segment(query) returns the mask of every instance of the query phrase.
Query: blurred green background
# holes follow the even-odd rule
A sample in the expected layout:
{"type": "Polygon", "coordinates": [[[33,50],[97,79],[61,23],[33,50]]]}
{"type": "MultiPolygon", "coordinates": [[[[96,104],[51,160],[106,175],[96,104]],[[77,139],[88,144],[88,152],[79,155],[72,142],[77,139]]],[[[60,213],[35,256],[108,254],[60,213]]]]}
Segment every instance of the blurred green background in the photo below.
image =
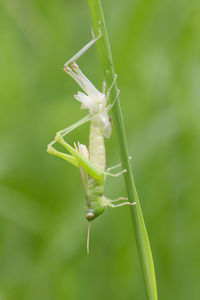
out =
{"type": "MultiPolygon", "coordinates": [[[[91,234],[91,254],[86,254],[87,223],[84,216],[84,194],[77,169],[61,160],[46,153],[46,146],[53,138],[56,131],[72,124],[81,118],[85,113],[73,96],[80,88],[62,70],[63,64],[91,38],[90,30],[91,24],[87,1],[0,0],[0,199],[0,300],[24,300],[85,299],[89,300],[112,299],[146,299],[143,281],[137,254],[129,208],[109,209],[93,223],[91,234]]],[[[200,122],[199,118],[200,102],[200,2],[195,0],[161,1],[129,0],[125,1],[103,0],[103,4],[118,82],[130,153],[133,158],[131,162],[150,239],[156,269],[159,299],[199,300],[200,296],[199,280],[200,276],[200,218],[199,185],[200,173],[199,154],[200,122]]],[[[78,60],[80,67],[96,86],[101,89],[103,78],[95,47],[78,60]]],[[[118,143],[114,127],[112,138],[106,142],[108,167],[119,162],[118,143]]],[[[107,180],[106,195],[112,197],[125,195],[123,178],[107,180]]],[[[69,142],[79,141],[88,144],[88,124],[68,135],[69,142]]]]}

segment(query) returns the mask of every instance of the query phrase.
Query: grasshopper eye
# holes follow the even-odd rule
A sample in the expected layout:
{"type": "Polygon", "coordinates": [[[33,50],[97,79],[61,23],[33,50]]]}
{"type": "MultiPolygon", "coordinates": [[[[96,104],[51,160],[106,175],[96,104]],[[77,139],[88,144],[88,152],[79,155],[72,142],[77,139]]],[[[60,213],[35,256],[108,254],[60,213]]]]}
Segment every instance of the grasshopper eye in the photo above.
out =
{"type": "Polygon", "coordinates": [[[93,220],[97,217],[104,212],[105,208],[104,204],[103,206],[93,207],[95,208],[89,208],[86,212],[86,218],[88,221],[92,221],[93,220]]]}
{"type": "Polygon", "coordinates": [[[94,216],[94,213],[90,211],[89,210],[86,214],[86,218],[88,221],[93,220],[94,216]]]}

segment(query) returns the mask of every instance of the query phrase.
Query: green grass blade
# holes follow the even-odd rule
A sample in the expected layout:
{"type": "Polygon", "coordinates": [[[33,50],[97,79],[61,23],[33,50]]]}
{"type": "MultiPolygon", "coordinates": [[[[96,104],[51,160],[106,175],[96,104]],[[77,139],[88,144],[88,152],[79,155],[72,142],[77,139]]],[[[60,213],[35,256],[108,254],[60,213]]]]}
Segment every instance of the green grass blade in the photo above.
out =
{"type": "MultiPolygon", "coordinates": [[[[144,278],[146,289],[147,295],[149,300],[158,300],[157,293],[156,280],[155,276],[154,265],[149,241],[139,200],[131,169],[129,158],[128,149],[123,119],[119,99],[113,107],[113,116],[116,130],[117,130],[120,146],[121,158],[122,166],[127,169],[127,173],[125,173],[125,180],[127,192],[129,200],[133,202],[136,201],[137,205],[131,207],[131,211],[134,227],[138,250],[139,256],[144,278]]],[[[107,86],[110,86],[113,81],[115,73],[113,65],[111,49],[109,43],[107,32],[101,4],[101,0],[88,0],[88,3],[92,20],[95,35],[98,35],[98,24],[100,21],[100,28],[102,33],[102,37],[97,43],[97,49],[99,57],[104,73],[105,79],[107,86]]],[[[111,92],[111,102],[115,97],[117,90],[116,83],[111,92]]]]}

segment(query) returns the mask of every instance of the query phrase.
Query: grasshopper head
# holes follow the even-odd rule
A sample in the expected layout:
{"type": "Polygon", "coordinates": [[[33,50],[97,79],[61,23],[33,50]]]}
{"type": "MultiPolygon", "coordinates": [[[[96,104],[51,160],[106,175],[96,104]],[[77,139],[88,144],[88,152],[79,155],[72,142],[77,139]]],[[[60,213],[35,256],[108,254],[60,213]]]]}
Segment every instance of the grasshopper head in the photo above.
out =
{"type": "Polygon", "coordinates": [[[86,218],[88,221],[92,221],[93,220],[97,217],[104,212],[105,208],[104,206],[100,206],[102,207],[91,208],[86,211],[86,218]]]}

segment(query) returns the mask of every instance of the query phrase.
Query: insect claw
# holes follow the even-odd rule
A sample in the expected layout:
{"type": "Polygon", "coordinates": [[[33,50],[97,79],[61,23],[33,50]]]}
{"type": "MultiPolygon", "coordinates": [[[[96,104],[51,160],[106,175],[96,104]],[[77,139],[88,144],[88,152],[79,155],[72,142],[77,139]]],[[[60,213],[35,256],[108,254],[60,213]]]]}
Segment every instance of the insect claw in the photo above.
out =
{"type": "Polygon", "coordinates": [[[98,24],[99,38],[102,36],[102,33],[100,28],[101,22],[100,20],[98,23],[98,24]]]}
{"type": "Polygon", "coordinates": [[[99,40],[97,39],[101,38],[102,34],[100,27],[101,21],[99,21],[98,24],[98,30],[99,34],[96,38],[95,36],[93,26],[91,26],[91,32],[93,40],[99,40]]]}
{"type": "Polygon", "coordinates": [[[91,32],[93,40],[95,39],[95,36],[93,26],[91,26],[91,32]]]}
{"type": "Polygon", "coordinates": [[[68,65],[65,64],[64,67],[64,71],[67,73],[71,72],[70,71],[70,67],[69,69],[68,65]]]}
{"type": "MultiPolygon", "coordinates": [[[[76,143],[74,141],[73,145],[74,143],[74,147],[78,152],[78,149],[76,143]]],[[[78,144],[79,146],[79,141],[78,144]]]]}
{"type": "Polygon", "coordinates": [[[71,65],[72,69],[75,71],[79,69],[78,64],[77,66],[76,62],[73,62],[71,65]]]}

